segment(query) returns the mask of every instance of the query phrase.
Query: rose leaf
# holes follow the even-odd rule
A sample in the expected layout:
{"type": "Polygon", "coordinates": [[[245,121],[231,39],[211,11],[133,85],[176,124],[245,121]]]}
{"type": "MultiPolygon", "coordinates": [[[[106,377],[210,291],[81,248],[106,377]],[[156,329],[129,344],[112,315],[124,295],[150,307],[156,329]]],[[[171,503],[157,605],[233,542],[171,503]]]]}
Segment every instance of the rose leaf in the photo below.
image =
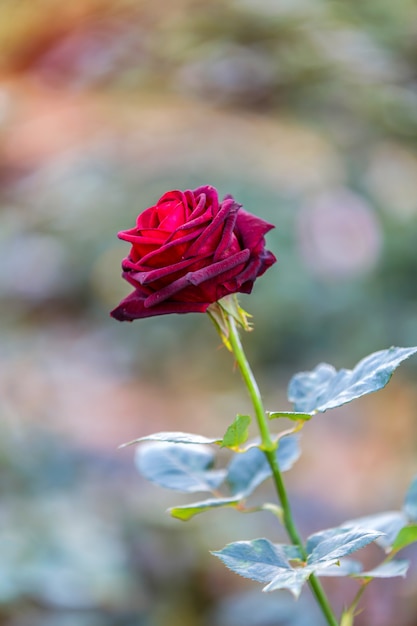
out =
{"type": "Polygon", "coordinates": [[[417,542],[417,524],[413,524],[408,526],[403,527],[399,532],[392,545],[392,551],[397,552],[407,546],[413,543],[417,542]]]}
{"type": "Polygon", "coordinates": [[[309,413],[297,412],[281,411],[277,412],[273,411],[268,411],[268,415],[269,419],[285,418],[289,419],[293,421],[307,421],[312,418],[313,414],[309,413]]]}
{"type": "Polygon", "coordinates": [[[223,482],[225,475],[225,470],[218,470],[212,469],[214,461],[214,453],[208,446],[160,442],[148,442],[138,447],[135,458],[136,467],[143,476],[152,482],[166,488],[186,492],[211,491],[219,486],[223,482]]]}
{"type": "Polygon", "coordinates": [[[121,448],[136,444],[145,441],[155,441],[172,443],[191,444],[211,444],[220,443],[222,439],[214,438],[209,438],[201,435],[179,432],[160,432],[145,436],[144,436],[118,446],[121,448]]]}
{"type": "Polygon", "coordinates": [[[234,421],[228,428],[220,444],[221,447],[225,447],[229,448],[233,450],[238,450],[240,445],[246,442],[249,434],[248,431],[251,420],[250,416],[246,415],[237,415],[234,421]]]}
{"type": "Polygon", "coordinates": [[[203,501],[181,506],[170,508],[168,511],[172,517],[183,521],[187,521],[196,515],[214,508],[233,507],[239,503],[240,499],[238,498],[211,498],[203,501]]]}
{"type": "Polygon", "coordinates": [[[404,513],[400,511],[390,511],[362,517],[347,521],[342,524],[343,528],[359,528],[378,531],[382,534],[375,541],[375,543],[385,550],[389,551],[395,539],[400,531],[407,523],[407,519],[404,513]]]}
{"type": "Polygon", "coordinates": [[[371,570],[359,573],[360,574],[355,575],[355,578],[378,578],[405,577],[410,564],[408,560],[400,560],[398,559],[385,562],[371,570]]]}
{"type": "MultiPolygon", "coordinates": [[[[264,453],[257,447],[251,447],[246,452],[237,454],[232,459],[228,467],[226,479],[233,495],[242,497],[246,497],[252,493],[261,483],[271,476],[272,472],[270,466],[264,453]]],[[[297,435],[289,435],[281,438],[276,453],[281,472],[289,470],[300,456],[299,439],[297,435]]]]}
{"type": "Polygon", "coordinates": [[[218,557],[229,569],[242,576],[263,583],[268,583],[263,590],[270,591],[277,589],[289,589],[295,596],[299,595],[302,586],[312,571],[304,572],[302,568],[292,568],[285,553],[284,546],[272,544],[269,540],[262,538],[249,541],[241,541],[229,544],[223,550],[212,552],[214,556],[218,557]]]}
{"type": "Polygon", "coordinates": [[[337,527],[316,533],[307,539],[306,548],[308,554],[307,561],[307,565],[319,566],[336,564],[338,560],[364,547],[379,537],[381,533],[373,530],[358,528],[349,528],[337,527]]]}
{"type": "Polygon", "coordinates": [[[319,364],[312,372],[302,372],[295,375],[290,381],[288,391],[288,398],[293,403],[296,411],[308,413],[322,412],[342,405],[362,396],[383,388],[389,381],[394,371],[400,363],[417,352],[417,347],[407,348],[392,347],[369,355],[360,361],[353,370],[343,369],[338,371],[331,365],[325,363],[319,364]]]}

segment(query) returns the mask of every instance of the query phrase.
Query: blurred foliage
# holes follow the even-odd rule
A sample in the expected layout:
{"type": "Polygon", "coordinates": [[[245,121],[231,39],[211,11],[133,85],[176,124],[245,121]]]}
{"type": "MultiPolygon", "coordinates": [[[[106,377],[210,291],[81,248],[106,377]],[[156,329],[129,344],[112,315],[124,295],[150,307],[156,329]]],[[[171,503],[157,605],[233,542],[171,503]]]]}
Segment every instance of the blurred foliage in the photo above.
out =
{"type": "MultiPolygon", "coordinates": [[[[159,551],[174,543],[182,551],[182,531],[158,531],[130,499],[138,487],[127,469],[115,465],[113,448],[125,439],[109,424],[109,412],[138,408],[140,423],[132,427],[131,438],[149,432],[149,410],[166,431],[176,408],[163,398],[165,386],[182,411],[179,395],[192,390],[194,401],[203,389],[230,392],[236,381],[216,349],[216,337],[202,315],[145,320],[132,326],[111,321],[107,312],[130,290],[119,277],[121,259],[129,250],[115,235],[133,224],[138,212],[155,202],[167,189],[213,183],[222,194],[233,193],[245,208],[277,224],[267,241],[279,261],[241,302],[254,316],[256,332],[246,338],[249,354],[271,388],[282,387],[282,370],[314,366],[319,359],[350,367],[366,353],[393,345],[415,345],[417,333],[417,173],[416,4],[411,0],[213,0],[209,3],[198,0],[74,0],[66,4],[48,0],[0,0],[0,305],[2,309],[0,368],[6,405],[18,407],[10,420],[27,430],[25,446],[5,435],[2,463],[0,520],[4,558],[0,576],[1,623],[16,626],[124,625],[182,623],[228,626],[234,618],[223,589],[205,580],[197,547],[179,575],[159,551]],[[66,419],[64,433],[73,428],[84,444],[63,444],[61,434],[47,435],[53,423],[57,432],[66,419]],[[130,381],[140,388],[141,398],[131,395],[130,381]],[[40,431],[27,423],[44,420],[48,421],[40,431]]],[[[370,600],[375,624],[387,625],[398,619],[398,605],[388,593],[370,600]]],[[[401,603],[404,624],[412,624],[413,599],[401,603]]],[[[274,623],[265,604],[265,626],[274,623]]],[[[228,409],[227,395],[216,398],[228,409]]]]}

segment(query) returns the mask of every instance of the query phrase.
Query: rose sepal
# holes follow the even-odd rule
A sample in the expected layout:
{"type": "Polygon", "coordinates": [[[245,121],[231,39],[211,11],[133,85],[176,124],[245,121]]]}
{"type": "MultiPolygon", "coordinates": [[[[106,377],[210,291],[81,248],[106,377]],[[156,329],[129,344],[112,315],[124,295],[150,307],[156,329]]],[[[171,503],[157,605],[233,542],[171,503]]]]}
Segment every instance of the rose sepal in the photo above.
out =
{"type": "Polygon", "coordinates": [[[233,352],[229,339],[230,331],[229,329],[228,316],[231,316],[239,327],[248,332],[252,331],[252,326],[249,320],[252,316],[243,309],[239,304],[238,299],[236,294],[231,294],[210,305],[206,311],[213,322],[221,338],[223,343],[229,351],[233,352]]]}

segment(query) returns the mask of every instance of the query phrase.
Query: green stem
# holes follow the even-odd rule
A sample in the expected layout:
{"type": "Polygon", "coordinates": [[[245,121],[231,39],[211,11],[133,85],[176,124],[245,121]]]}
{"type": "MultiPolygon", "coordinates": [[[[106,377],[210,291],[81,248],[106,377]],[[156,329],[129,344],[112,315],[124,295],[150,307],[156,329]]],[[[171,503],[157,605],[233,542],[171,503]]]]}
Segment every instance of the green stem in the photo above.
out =
{"type": "MultiPolygon", "coordinates": [[[[228,339],[251,399],[254,409],[257,422],[261,436],[261,446],[271,468],[274,482],[283,512],[283,522],[292,543],[298,547],[303,557],[307,559],[307,553],[294,521],[288,497],[276,456],[277,443],[272,440],[260,391],[243,349],[238,332],[235,321],[231,315],[227,315],[229,334],[228,339]]],[[[310,587],[324,615],[329,626],[338,626],[338,622],[335,616],[319,580],[313,573],[309,578],[310,587]]]]}
{"type": "Polygon", "coordinates": [[[347,615],[346,616],[349,621],[346,623],[353,624],[353,620],[354,618],[355,612],[364,592],[371,581],[371,579],[367,579],[362,581],[361,585],[353,601],[348,610],[344,611],[343,616],[347,615]]]}

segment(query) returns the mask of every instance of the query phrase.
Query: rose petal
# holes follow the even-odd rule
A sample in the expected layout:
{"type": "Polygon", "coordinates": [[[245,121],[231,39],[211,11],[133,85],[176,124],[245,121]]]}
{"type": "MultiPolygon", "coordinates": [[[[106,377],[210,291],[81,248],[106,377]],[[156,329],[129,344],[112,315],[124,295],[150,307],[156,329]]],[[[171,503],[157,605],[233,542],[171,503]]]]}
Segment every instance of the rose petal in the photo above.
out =
{"type": "Polygon", "coordinates": [[[194,265],[198,262],[203,262],[205,257],[202,257],[197,260],[195,258],[189,259],[185,259],[184,261],[167,266],[157,269],[153,269],[149,271],[145,271],[132,273],[132,277],[136,280],[142,285],[146,285],[153,282],[161,279],[185,269],[189,268],[192,265],[194,265]]]}
{"type": "Polygon", "coordinates": [[[219,276],[225,272],[235,268],[241,264],[246,262],[250,255],[250,250],[242,250],[234,255],[220,261],[212,264],[197,271],[192,273],[190,279],[192,284],[196,286],[208,280],[219,276]]]}
{"type": "Polygon", "coordinates": [[[166,238],[177,228],[184,223],[186,216],[185,208],[179,202],[165,202],[164,204],[158,207],[158,213],[160,221],[160,225],[159,230],[162,230],[166,232],[166,238]]]}
{"type": "Polygon", "coordinates": [[[241,239],[242,247],[253,249],[258,245],[260,241],[263,241],[264,235],[275,227],[271,224],[249,213],[242,209],[241,208],[237,215],[236,226],[237,236],[241,239]]]}
{"type": "Polygon", "coordinates": [[[190,285],[197,286],[206,281],[217,277],[227,271],[234,268],[243,263],[248,259],[250,254],[249,250],[244,250],[233,256],[216,263],[210,265],[194,272],[190,272],[184,276],[149,296],[145,302],[145,307],[149,308],[166,300],[176,294],[190,285]]]}
{"type": "Polygon", "coordinates": [[[138,216],[136,222],[136,228],[130,231],[126,231],[129,232],[143,228],[157,228],[159,224],[158,219],[158,215],[156,209],[156,205],[148,208],[140,214],[138,216]]]}
{"type": "MultiPolygon", "coordinates": [[[[208,245],[209,238],[213,236],[219,228],[221,228],[228,216],[231,215],[235,223],[236,219],[236,215],[239,207],[237,203],[229,202],[222,206],[217,214],[214,218],[209,226],[205,229],[188,250],[187,256],[193,256],[198,255],[201,248],[208,245]]],[[[217,247],[215,243],[211,248],[214,253],[217,247]]]]}
{"type": "Polygon", "coordinates": [[[196,312],[205,312],[211,303],[197,302],[177,302],[171,301],[162,303],[149,309],[144,307],[144,300],[140,293],[134,292],[122,301],[115,309],[111,311],[110,315],[119,321],[131,321],[142,318],[173,313],[182,314],[196,312]]]}
{"type": "MultiPolygon", "coordinates": [[[[234,240],[235,245],[238,249],[238,244],[234,235],[234,231],[237,215],[233,212],[226,218],[222,234],[221,239],[215,251],[213,258],[214,262],[220,260],[224,255],[228,253],[230,254],[232,241],[234,240]]],[[[231,250],[234,252],[237,250],[231,250]]]]}
{"type": "Polygon", "coordinates": [[[160,267],[177,260],[183,257],[188,249],[188,243],[194,240],[196,236],[196,232],[190,232],[180,238],[167,242],[163,245],[143,256],[140,260],[140,264],[143,265],[152,264],[152,266],[160,267]]]}
{"type": "Polygon", "coordinates": [[[216,215],[219,209],[218,193],[216,189],[212,186],[206,185],[195,189],[192,193],[194,194],[195,198],[199,198],[198,204],[199,204],[201,196],[204,195],[205,199],[204,211],[207,207],[211,207],[213,215],[216,215]]]}
{"type": "Polygon", "coordinates": [[[242,282],[249,280],[255,281],[257,277],[262,275],[268,268],[276,262],[276,258],[272,253],[268,251],[264,251],[262,255],[257,256],[253,256],[250,262],[243,272],[239,276],[242,282]]]}
{"type": "Polygon", "coordinates": [[[206,212],[205,213],[195,218],[180,226],[174,231],[171,234],[167,242],[171,239],[175,238],[179,232],[181,236],[182,232],[187,230],[196,229],[202,226],[211,221],[212,217],[210,213],[206,212]]]}

